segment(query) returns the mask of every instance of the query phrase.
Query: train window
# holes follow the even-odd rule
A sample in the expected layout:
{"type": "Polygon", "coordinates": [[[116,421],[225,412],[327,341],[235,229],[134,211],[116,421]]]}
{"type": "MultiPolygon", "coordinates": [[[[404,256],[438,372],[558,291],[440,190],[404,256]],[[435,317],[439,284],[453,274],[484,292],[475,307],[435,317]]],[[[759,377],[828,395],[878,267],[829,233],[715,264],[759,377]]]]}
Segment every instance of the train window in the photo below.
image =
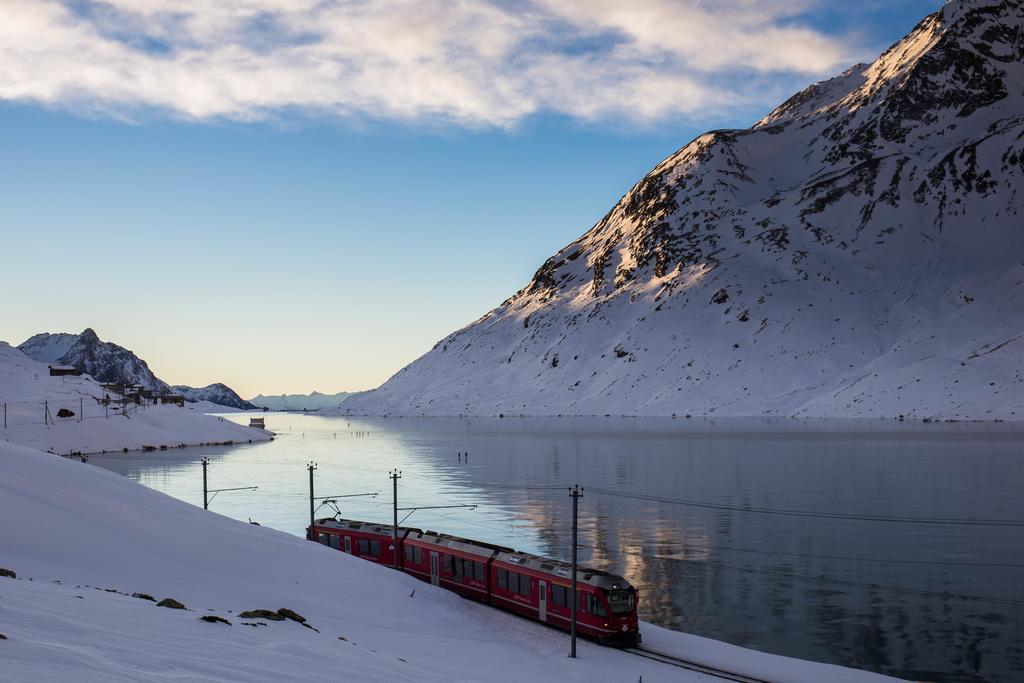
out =
{"type": "Polygon", "coordinates": [[[370,554],[374,556],[381,556],[381,542],[377,540],[370,540],[370,554]]]}
{"type": "Polygon", "coordinates": [[[456,579],[461,579],[463,575],[464,565],[464,559],[457,557],[452,557],[452,567],[453,573],[456,579]]]}
{"type": "Polygon", "coordinates": [[[569,602],[568,597],[569,590],[562,586],[555,585],[551,587],[552,595],[552,605],[563,608],[567,607],[569,602]]]}
{"type": "Polygon", "coordinates": [[[531,581],[529,576],[520,574],[517,574],[518,584],[517,592],[525,597],[529,597],[531,592],[531,581]]]}
{"type": "Polygon", "coordinates": [[[479,562],[474,562],[474,576],[475,580],[483,582],[485,579],[485,567],[483,563],[479,562]]]}
{"type": "Polygon", "coordinates": [[[611,611],[616,614],[631,614],[634,604],[634,595],[631,590],[621,589],[609,590],[606,593],[611,611]]]}
{"type": "Polygon", "coordinates": [[[415,546],[405,545],[404,553],[406,562],[417,564],[422,564],[422,548],[415,546]]]}
{"type": "Polygon", "coordinates": [[[597,599],[595,595],[591,593],[587,593],[585,597],[585,611],[589,612],[600,617],[606,617],[607,613],[601,601],[597,599]]]}
{"type": "Polygon", "coordinates": [[[453,565],[453,557],[444,553],[443,558],[444,572],[451,574],[454,572],[453,565]]]}
{"type": "Polygon", "coordinates": [[[320,544],[329,545],[329,540],[330,534],[323,533],[319,533],[318,540],[320,544]]]}
{"type": "Polygon", "coordinates": [[[502,569],[497,569],[497,583],[499,588],[505,589],[509,589],[509,571],[502,569]]]}
{"type": "Polygon", "coordinates": [[[340,537],[332,534],[328,538],[328,543],[330,548],[336,549],[340,549],[340,537]]]}
{"type": "Polygon", "coordinates": [[[368,539],[361,538],[357,539],[358,543],[358,550],[361,555],[369,554],[369,543],[368,539]]]}

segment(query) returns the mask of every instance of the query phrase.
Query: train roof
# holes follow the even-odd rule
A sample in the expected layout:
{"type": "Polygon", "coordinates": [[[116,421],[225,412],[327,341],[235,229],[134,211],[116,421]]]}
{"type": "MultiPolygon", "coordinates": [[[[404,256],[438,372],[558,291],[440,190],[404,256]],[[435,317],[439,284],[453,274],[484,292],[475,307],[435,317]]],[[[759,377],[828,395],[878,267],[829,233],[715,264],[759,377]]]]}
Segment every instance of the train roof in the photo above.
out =
{"type": "MultiPolygon", "coordinates": [[[[571,563],[517,551],[500,552],[495,558],[496,562],[522,567],[538,572],[552,574],[571,581],[572,571],[571,563]]],[[[607,590],[632,588],[631,584],[623,577],[601,570],[581,566],[577,566],[577,581],[586,584],[607,590]]]]}
{"type": "Polygon", "coordinates": [[[414,540],[426,544],[459,551],[485,558],[489,558],[497,552],[515,552],[509,548],[475,540],[429,531],[414,530],[406,536],[406,540],[414,540]]]}
{"type": "MultiPolygon", "coordinates": [[[[331,518],[322,518],[315,521],[316,526],[341,530],[357,531],[364,533],[372,533],[382,535],[390,539],[394,528],[390,525],[353,520],[331,518]]],[[[400,537],[406,532],[421,533],[418,528],[405,527],[399,526],[398,531],[400,537]]]]}
{"type": "MultiPolygon", "coordinates": [[[[553,575],[566,580],[571,579],[572,565],[568,562],[517,551],[507,547],[417,528],[399,526],[399,537],[433,546],[459,551],[485,558],[493,557],[496,562],[553,575]]],[[[577,582],[608,590],[633,588],[624,577],[601,570],[577,566],[577,582]]],[[[377,534],[391,539],[392,526],[384,524],[333,518],[316,519],[316,526],[377,534]]]]}

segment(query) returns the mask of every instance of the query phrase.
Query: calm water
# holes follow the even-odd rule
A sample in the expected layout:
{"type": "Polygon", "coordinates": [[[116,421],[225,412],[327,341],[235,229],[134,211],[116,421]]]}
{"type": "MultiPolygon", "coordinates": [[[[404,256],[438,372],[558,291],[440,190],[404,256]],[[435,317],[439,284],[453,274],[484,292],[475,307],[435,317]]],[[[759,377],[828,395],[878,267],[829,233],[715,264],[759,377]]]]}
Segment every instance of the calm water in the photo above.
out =
{"type": "Polygon", "coordinates": [[[210,489],[258,485],[257,491],[228,491],[214,497],[211,510],[302,535],[308,520],[308,461],[315,461],[317,497],[379,492],[379,497],[338,498],[345,517],[391,521],[391,468],[400,468],[399,507],[475,504],[476,508],[421,509],[405,524],[481,539],[555,557],[569,558],[571,507],[565,486],[577,482],[586,488],[580,507],[580,562],[622,573],[641,590],[641,618],[661,625],[772,652],[930,680],[1024,681],[1024,526],[959,525],[808,517],[679,505],[679,500],[752,508],[927,519],[1024,520],[1024,428],[1012,425],[924,424],[772,420],[545,419],[346,419],[271,413],[266,423],[280,435],[274,442],[249,446],[93,457],[90,461],[196,505],[202,505],[200,459],[209,456],[210,489]],[[596,489],[666,499],[648,500],[599,493],[596,489]],[[456,459],[459,451],[469,451],[468,463],[456,459]]]}

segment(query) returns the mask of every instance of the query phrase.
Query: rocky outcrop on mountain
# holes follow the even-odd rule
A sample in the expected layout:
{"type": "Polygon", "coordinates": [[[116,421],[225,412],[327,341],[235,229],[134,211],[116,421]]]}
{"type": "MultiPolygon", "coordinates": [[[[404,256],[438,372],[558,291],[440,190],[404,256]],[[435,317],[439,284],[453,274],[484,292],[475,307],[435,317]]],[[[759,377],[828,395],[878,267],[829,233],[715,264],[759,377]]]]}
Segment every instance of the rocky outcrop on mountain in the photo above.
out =
{"type": "Polygon", "coordinates": [[[184,385],[174,385],[173,390],[183,396],[185,400],[193,403],[204,401],[227,407],[236,408],[240,410],[252,410],[258,407],[243,399],[229,387],[222,383],[214,383],[201,388],[195,388],[184,385]]]}
{"type": "Polygon", "coordinates": [[[43,333],[35,335],[17,347],[34,360],[72,366],[102,383],[114,383],[126,385],[140,385],[146,389],[161,394],[171,393],[169,385],[155,376],[146,362],[138,357],[131,351],[111,342],[103,342],[90,327],[78,335],[59,333],[55,334],[43,333]],[[59,357],[52,357],[62,351],[59,357]]]}
{"type": "Polygon", "coordinates": [[[1019,1],[952,0],[878,58],[795,95],[748,130],[716,130],[700,136],[658,165],[588,232],[544,262],[526,287],[472,324],[450,335],[377,389],[346,398],[344,411],[373,414],[631,414],[799,415],[942,418],[1024,418],[1024,16],[1019,1]]]}

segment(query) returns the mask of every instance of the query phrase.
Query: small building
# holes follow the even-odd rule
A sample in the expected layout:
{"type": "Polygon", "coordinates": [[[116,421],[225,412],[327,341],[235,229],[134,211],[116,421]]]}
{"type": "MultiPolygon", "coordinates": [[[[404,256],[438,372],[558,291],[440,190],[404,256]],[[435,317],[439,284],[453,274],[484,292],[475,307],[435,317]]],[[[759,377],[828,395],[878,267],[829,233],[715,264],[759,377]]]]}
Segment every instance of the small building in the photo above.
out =
{"type": "Polygon", "coordinates": [[[249,427],[252,427],[260,429],[265,429],[265,417],[250,417],[249,427]]]}
{"type": "Polygon", "coordinates": [[[183,395],[177,394],[169,394],[158,397],[160,404],[172,404],[180,407],[184,407],[185,400],[183,395]]]}
{"type": "Polygon", "coordinates": [[[82,371],[73,366],[59,365],[48,365],[50,376],[78,376],[82,375],[82,371]]]}

